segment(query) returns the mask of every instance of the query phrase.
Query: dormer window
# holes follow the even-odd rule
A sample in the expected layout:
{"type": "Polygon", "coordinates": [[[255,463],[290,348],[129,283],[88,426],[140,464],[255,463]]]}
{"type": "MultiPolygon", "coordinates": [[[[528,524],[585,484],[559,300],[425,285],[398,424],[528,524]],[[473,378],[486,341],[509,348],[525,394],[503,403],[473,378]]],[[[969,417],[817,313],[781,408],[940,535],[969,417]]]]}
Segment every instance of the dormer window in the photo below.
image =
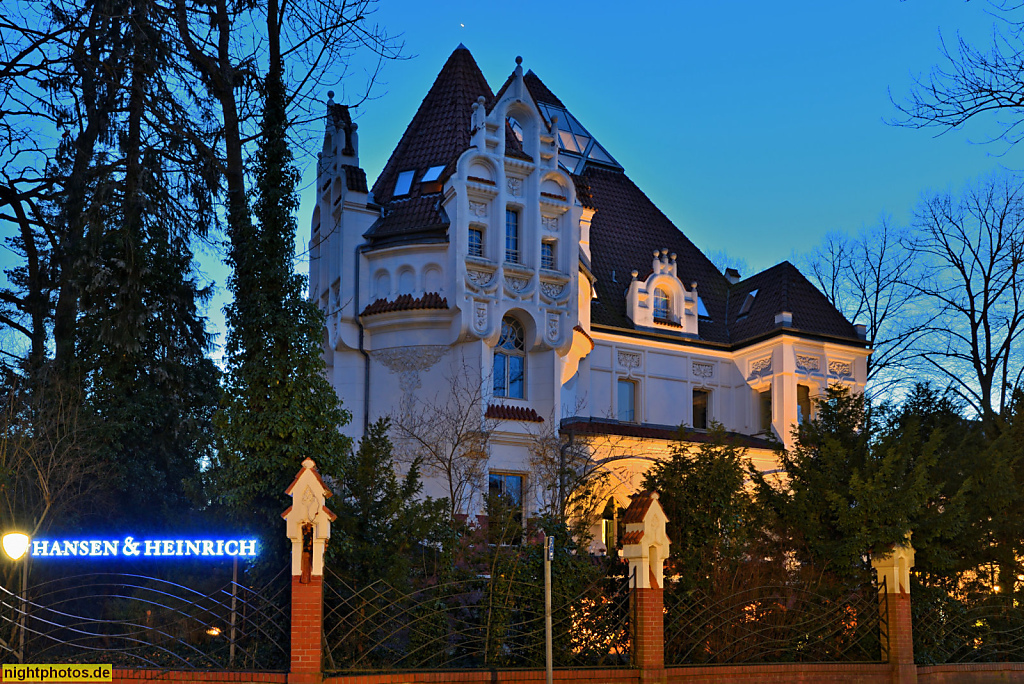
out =
{"type": "Polygon", "coordinates": [[[668,293],[663,288],[656,288],[653,300],[653,316],[655,320],[667,321],[670,320],[670,301],[668,293]]]}
{"type": "Polygon", "coordinates": [[[521,124],[513,117],[508,117],[506,120],[513,133],[516,137],[521,144],[524,139],[523,128],[521,124]]]}
{"type": "Polygon", "coordinates": [[[402,171],[399,175],[395,186],[394,197],[401,197],[409,194],[415,173],[414,169],[406,171],[402,171]]]}
{"type": "Polygon", "coordinates": [[[741,306],[738,317],[746,316],[750,311],[759,289],[754,289],[746,296],[741,306]]]}

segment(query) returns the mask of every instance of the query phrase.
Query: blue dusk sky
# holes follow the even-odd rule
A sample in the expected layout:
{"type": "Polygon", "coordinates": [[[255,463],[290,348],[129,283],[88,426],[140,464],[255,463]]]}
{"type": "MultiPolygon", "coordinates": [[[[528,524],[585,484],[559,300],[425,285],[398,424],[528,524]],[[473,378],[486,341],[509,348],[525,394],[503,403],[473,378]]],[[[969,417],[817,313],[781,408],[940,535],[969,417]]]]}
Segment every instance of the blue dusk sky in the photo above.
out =
{"type": "MultiPolygon", "coordinates": [[[[887,214],[907,222],[922,192],[952,189],[1002,166],[1019,169],[1020,152],[982,143],[993,128],[981,122],[936,138],[937,131],[900,128],[886,123],[899,115],[889,99],[904,100],[916,75],[925,75],[940,60],[940,37],[954,46],[958,33],[975,44],[989,44],[997,18],[986,1],[942,0],[863,0],[854,4],[812,1],[648,2],[629,9],[622,2],[441,2],[384,0],[372,18],[393,33],[401,32],[409,60],[387,63],[370,100],[358,107],[361,163],[372,184],[446,59],[460,42],[469,48],[494,90],[498,89],[522,55],[524,69],[532,69],[606,148],[656,204],[706,255],[722,250],[758,271],[814,248],[829,230],[855,231],[887,214]]],[[[300,248],[306,244],[313,202],[311,163],[307,162],[300,229],[300,248]]],[[[363,64],[358,62],[349,83],[356,84],[363,64]]],[[[354,84],[336,100],[357,95],[354,84]]]]}

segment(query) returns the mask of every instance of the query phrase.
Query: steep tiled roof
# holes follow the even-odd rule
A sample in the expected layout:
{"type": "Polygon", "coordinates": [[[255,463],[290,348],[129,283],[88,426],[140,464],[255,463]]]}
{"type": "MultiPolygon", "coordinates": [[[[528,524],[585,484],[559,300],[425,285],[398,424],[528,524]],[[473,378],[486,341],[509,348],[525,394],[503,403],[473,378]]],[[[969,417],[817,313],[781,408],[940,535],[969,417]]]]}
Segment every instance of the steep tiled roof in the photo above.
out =
{"type": "Polygon", "coordinates": [[[639,270],[639,279],[644,280],[650,275],[653,250],[665,248],[677,254],[678,276],[688,288],[692,282],[698,283],[698,292],[709,312],[711,320],[701,319],[698,327],[700,339],[720,343],[729,343],[729,337],[725,322],[728,283],[711,262],[647,197],[623,172],[593,165],[587,168],[581,176],[590,189],[591,201],[596,210],[591,226],[591,248],[593,272],[597,280],[598,301],[592,304],[592,323],[624,328],[634,328],[626,313],[625,294],[630,282],[632,269],[639,270]]]}
{"type": "Polygon", "coordinates": [[[451,164],[470,144],[472,105],[481,95],[489,102],[492,98],[492,92],[484,76],[467,48],[460,44],[445,63],[373,187],[374,198],[381,203],[390,201],[398,174],[405,170],[418,170],[416,181],[430,167],[451,164]]]}
{"type": "Polygon", "coordinates": [[[527,407],[509,406],[501,404],[489,404],[485,414],[486,418],[502,420],[513,420],[527,422],[544,422],[544,419],[532,408],[527,407]]]}
{"type": "Polygon", "coordinates": [[[630,504],[619,518],[619,521],[623,523],[642,523],[654,499],[651,491],[643,491],[634,495],[630,504]]]}
{"type": "Polygon", "coordinates": [[[777,313],[787,311],[793,314],[792,328],[800,331],[845,338],[859,339],[855,329],[831,304],[823,294],[815,287],[787,260],[730,287],[729,299],[729,324],[733,341],[740,342],[776,329],[775,317],[777,313]],[[739,317],[742,305],[748,294],[756,289],[757,293],[747,314],[739,317]]]}
{"type": "Polygon", "coordinates": [[[445,310],[449,308],[446,298],[442,298],[437,292],[431,292],[414,299],[411,295],[407,294],[400,295],[393,301],[381,298],[368,305],[360,315],[364,316],[401,311],[438,309],[445,310]]]}
{"type": "Polygon", "coordinates": [[[541,102],[555,105],[559,107],[565,108],[564,104],[552,93],[531,69],[524,74],[524,82],[536,102],[541,102]]]}
{"type": "Polygon", "coordinates": [[[366,175],[364,169],[351,165],[341,165],[345,172],[347,190],[355,192],[367,193],[368,191],[366,175]]]}
{"type": "Polygon", "coordinates": [[[627,532],[622,536],[620,541],[624,545],[629,545],[638,544],[642,542],[644,534],[644,530],[636,530],[631,532],[627,532]]]}
{"type": "MultiPolygon", "coordinates": [[[[686,442],[704,443],[712,439],[709,432],[662,425],[627,423],[597,418],[567,418],[561,422],[561,431],[579,434],[611,435],[670,441],[678,439],[686,442]]],[[[744,448],[775,449],[775,444],[765,439],[733,432],[728,432],[727,437],[730,444],[744,448]]]]}
{"type": "Polygon", "coordinates": [[[446,239],[447,228],[450,221],[444,209],[440,205],[441,193],[431,194],[393,200],[382,208],[382,215],[364,235],[378,245],[390,240],[415,237],[430,237],[440,240],[446,239]]]}

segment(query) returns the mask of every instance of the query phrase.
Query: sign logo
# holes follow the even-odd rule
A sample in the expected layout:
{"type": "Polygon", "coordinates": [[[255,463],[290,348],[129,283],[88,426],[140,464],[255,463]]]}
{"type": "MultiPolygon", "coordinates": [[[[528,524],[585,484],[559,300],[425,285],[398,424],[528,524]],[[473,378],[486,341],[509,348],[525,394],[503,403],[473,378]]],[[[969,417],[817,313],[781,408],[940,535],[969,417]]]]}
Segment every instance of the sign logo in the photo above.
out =
{"type": "Polygon", "coordinates": [[[83,539],[61,540],[36,539],[31,542],[30,555],[35,558],[100,557],[255,557],[257,553],[257,539],[146,539],[136,540],[132,535],[120,540],[83,539]]]}

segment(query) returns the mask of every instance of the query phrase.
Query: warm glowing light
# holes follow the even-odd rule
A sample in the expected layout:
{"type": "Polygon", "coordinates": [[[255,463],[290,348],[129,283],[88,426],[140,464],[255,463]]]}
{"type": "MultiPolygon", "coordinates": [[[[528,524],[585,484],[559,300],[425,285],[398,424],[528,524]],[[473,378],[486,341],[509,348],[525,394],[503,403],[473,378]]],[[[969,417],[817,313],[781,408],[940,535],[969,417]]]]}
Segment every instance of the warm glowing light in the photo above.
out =
{"type": "Polygon", "coordinates": [[[3,550],[12,560],[18,560],[27,553],[29,546],[29,537],[21,533],[8,533],[3,536],[2,541],[3,550]]]}
{"type": "Polygon", "coordinates": [[[214,637],[221,635],[221,629],[215,626],[210,626],[206,631],[207,634],[214,637]]]}

